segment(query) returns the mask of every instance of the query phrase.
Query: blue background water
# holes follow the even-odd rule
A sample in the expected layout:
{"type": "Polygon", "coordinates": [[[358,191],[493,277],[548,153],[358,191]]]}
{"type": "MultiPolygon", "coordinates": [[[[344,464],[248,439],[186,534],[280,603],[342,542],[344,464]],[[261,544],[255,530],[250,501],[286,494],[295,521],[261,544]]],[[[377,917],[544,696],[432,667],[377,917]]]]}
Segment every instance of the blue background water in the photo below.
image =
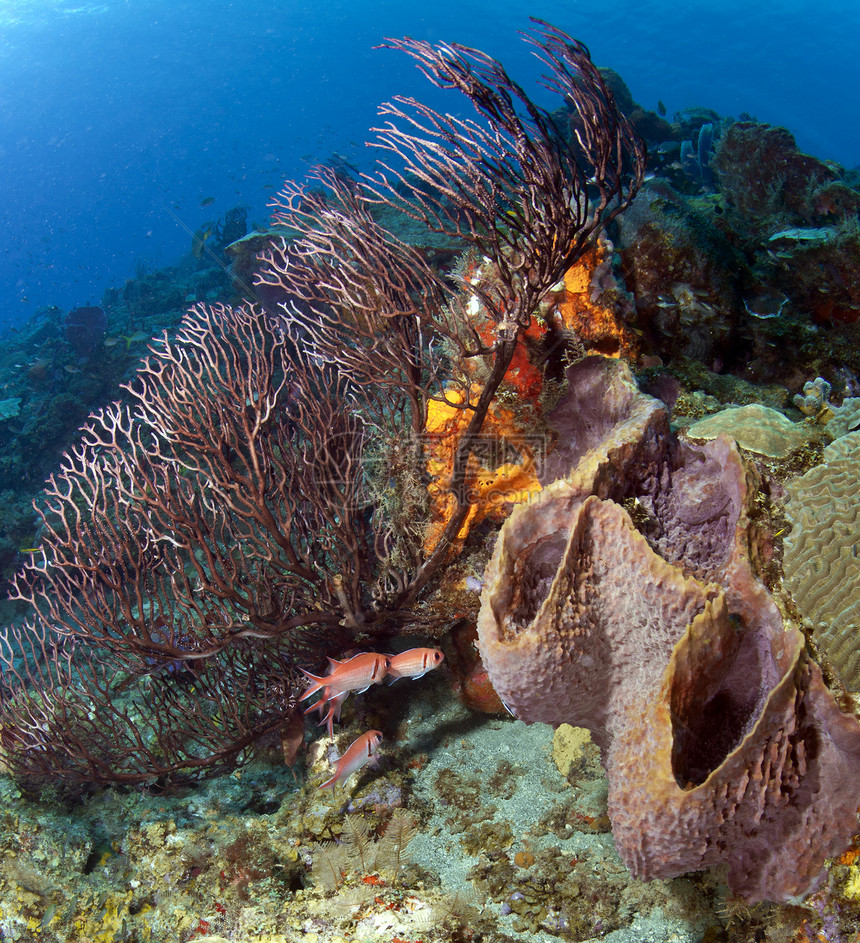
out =
{"type": "Polygon", "coordinates": [[[412,94],[454,111],[463,105],[458,98],[441,101],[405,56],[371,48],[387,35],[464,42],[496,55],[527,88],[540,70],[516,35],[531,14],[545,18],[588,44],[596,62],[619,70],[639,102],[652,109],[661,98],[670,112],[700,104],[731,115],[745,110],[762,120],[790,127],[804,150],[853,166],[860,163],[860,48],[860,5],[854,0],[785,0],[766,5],[737,0],[678,3],[668,0],[604,0],[599,4],[552,0],[434,0],[422,4],[393,0],[329,0],[325,3],[247,0],[112,0],[102,3],[68,0],[0,0],[0,215],[0,328],[26,320],[39,305],[72,306],[97,302],[106,286],[122,284],[139,266],[168,265],[189,249],[191,232],[239,203],[249,206],[249,220],[265,222],[267,202],[284,177],[303,176],[310,165],[336,154],[364,166],[371,156],[363,145],[379,102],[399,93],[412,94]]]}

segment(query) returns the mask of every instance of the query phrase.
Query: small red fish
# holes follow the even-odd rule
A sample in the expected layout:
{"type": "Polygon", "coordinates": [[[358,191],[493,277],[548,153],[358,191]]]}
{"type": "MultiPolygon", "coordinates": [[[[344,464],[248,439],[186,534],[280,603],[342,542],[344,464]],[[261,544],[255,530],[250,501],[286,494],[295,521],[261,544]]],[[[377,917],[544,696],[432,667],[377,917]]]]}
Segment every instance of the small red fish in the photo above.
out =
{"type": "Polygon", "coordinates": [[[326,676],[316,676],[303,670],[303,674],[314,683],[300,696],[299,700],[304,700],[321,690],[323,700],[330,700],[340,695],[354,691],[359,692],[366,690],[371,684],[379,683],[385,676],[390,664],[389,656],[371,652],[358,654],[347,660],[341,661],[329,658],[330,670],[326,676]]]}
{"type": "Polygon", "coordinates": [[[415,648],[390,657],[390,662],[387,672],[387,677],[391,679],[391,683],[401,678],[407,677],[413,679],[417,679],[440,665],[445,658],[441,650],[432,648],[415,648]]]}
{"type": "Polygon", "coordinates": [[[336,783],[346,779],[351,774],[373,761],[383,738],[382,732],[376,730],[370,730],[354,741],[335,764],[335,771],[333,776],[319,787],[320,789],[333,788],[336,783]]]}

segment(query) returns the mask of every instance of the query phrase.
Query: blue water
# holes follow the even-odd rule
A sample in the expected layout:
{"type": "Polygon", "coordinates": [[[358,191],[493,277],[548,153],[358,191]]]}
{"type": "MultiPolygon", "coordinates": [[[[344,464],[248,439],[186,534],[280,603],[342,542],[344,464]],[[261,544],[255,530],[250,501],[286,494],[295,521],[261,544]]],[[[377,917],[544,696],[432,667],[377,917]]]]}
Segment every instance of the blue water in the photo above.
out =
{"type": "Polygon", "coordinates": [[[484,49],[504,61],[511,73],[529,87],[539,69],[516,34],[531,13],[548,20],[588,44],[597,63],[620,71],[638,101],[652,109],[661,98],[669,112],[700,104],[729,115],[747,111],[761,120],[790,127],[803,150],[853,167],[860,162],[860,5],[854,0],[787,0],[766,5],[730,0],[678,4],[669,0],[603,0],[601,4],[553,0],[434,0],[430,2],[331,0],[325,3],[249,0],[194,2],[171,0],[0,0],[0,215],[0,329],[26,320],[39,306],[53,304],[65,309],[98,301],[106,287],[120,285],[139,268],[170,264],[189,248],[192,231],[239,203],[249,207],[249,220],[265,223],[267,202],[284,177],[303,176],[310,165],[334,156],[365,167],[370,159],[364,144],[379,102],[402,92],[457,111],[460,99],[442,101],[404,56],[372,47],[388,35],[457,41],[484,49]]]}

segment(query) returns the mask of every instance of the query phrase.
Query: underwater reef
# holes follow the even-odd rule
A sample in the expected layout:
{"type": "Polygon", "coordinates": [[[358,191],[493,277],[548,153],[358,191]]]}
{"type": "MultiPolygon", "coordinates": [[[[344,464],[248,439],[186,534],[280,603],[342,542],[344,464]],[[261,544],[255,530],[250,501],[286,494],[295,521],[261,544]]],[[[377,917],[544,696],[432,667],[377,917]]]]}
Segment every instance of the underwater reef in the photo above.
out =
{"type": "Polygon", "coordinates": [[[0,935],[11,940],[387,941],[624,940],[855,942],[860,919],[857,510],[860,193],[856,174],[799,152],[789,131],[700,109],[667,118],[636,105],[619,76],[594,66],[585,46],[539,20],[527,35],[564,105],[551,114],[536,106],[496,59],[460,45],[389,39],[437,86],[457,88],[476,109],[473,121],[400,97],[381,106],[375,172],[352,178],[325,166],[277,194],[271,226],[248,229],[243,207],[197,232],[181,265],[135,278],[95,306],[40,312],[0,360],[1,563],[12,579],[0,645],[0,755],[5,825],[0,863],[0,935]],[[382,662],[428,643],[438,669],[426,679],[420,665],[389,688],[375,672],[346,679],[352,655],[374,651],[382,662]],[[317,709],[334,737],[316,737],[307,715],[317,709]],[[308,675],[323,694],[308,709],[308,675]]]}

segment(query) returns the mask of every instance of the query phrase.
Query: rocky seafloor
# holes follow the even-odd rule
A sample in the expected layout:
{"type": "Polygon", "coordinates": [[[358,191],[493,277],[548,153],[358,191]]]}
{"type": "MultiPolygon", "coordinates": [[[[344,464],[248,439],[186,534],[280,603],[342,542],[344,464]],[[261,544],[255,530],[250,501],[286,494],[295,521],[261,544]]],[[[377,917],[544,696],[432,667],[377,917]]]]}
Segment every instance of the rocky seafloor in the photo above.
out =
{"type": "Polygon", "coordinates": [[[0,939],[14,941],[233,941],[332,943],[442,943],[446,941],[610,941],[616,943],[767,941],[854,943],[860,922],[860,850],[856,846],[831,864],[823,888],[798,905],[745,905],[732,898],[716,873],[704,873],[649,883],[632,880],[614,849],[606,806],[607,787],[596,750],[586,732],[476,714],[455,699],[445,669],[416,683],[374,689],[353,699],[335,739],[341,747],[370,725],[387,733],[379,767],[359,772],[333,793],[316,788],[327,774],[328,740],[313,740],[293,771],[285,766],[277,743],[246,768],[189,791],[158,795],[111,788],[73,799],[48,786],[39,797],[25,796],[10,780],[2,780],[2,863],[0,867],[0,939]]]}

